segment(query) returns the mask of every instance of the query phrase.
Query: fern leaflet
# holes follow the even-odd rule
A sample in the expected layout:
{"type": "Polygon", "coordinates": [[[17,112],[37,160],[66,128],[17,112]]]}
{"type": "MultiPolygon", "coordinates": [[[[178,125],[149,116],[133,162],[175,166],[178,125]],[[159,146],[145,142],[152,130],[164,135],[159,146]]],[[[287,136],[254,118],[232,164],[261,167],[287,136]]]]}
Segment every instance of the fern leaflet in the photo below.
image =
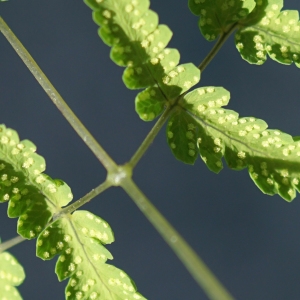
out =
{"type": "Polygon", "coordinates": [[[274,60],[283,64],[289,65],[295,62],[296,66],[300,68],[300,28],[299,15],[298,11],[290,10],[280,11],[283,6],[283,0],[263,0],[260,5],[257,5],[255,10],[240,24],[240,28],[235,37],[236,46],[243,58],[250,63],[260,65],[266,61],[268,55],[274,60]]]}
{"type": "Polygon", "coordinates": [[[209,41],[215,40],[219,35],[230,31],[231,26],[237,26],[238,30],[235,36],[235,44],[243,59],[252,64],[261,65],[266,61],[268,54],[271,59],[283,64],[289,65],[295,62],[296,66],[300,68],[300,28],[299,15],[298,11],[289,10],[281,11],[283,4],[283,0],[246,0],[233,1],[229,0],[225,1],[219,0],[210,1],[200,0],[189,0],[189,7],[192,12],[200,17],[199,24],[200,29],[204,37],[209,41]]]}
{"type": "Polygon", "coordinates": [[[6,252],[2,252],[0,255],[0,299],[19,300],[23,300],[18,291],[15,287],[20,285],[25,279],[25,274],[23,268],[19,263],[10,253],[6,252]]]}
{"type": "Polygon", "coordinates": [[[254,8],[256,4],[254,0],[239,0],[235,1],[229,0],[189,0],[189,7],[192,13],[200,17],[199,24],[200,31],[207,41],[213,41],[221,34],[228,31],[228,29],[239,21],[245,18],[254,8]]]}
{"type": "Polygon", "coordinates": [[[56,273],[60,281],[70,277],[69,283],[66,288],[66,299],[113,299],[117,300],[126,299],[139,300],[146,299],[136,292],[136,288],[134,283],[129,276],[119,269],[105,263],[107,259],[113,258],[108,250],[102,245],[112,243],[114,240],[113,233],[107,222],[87,211],[77,211],[70,215],[65,216],[57,220],[47,227],[40,235],[37,241],[37,256],[43,259],[52,259],[56,254],[60,255],[56,265],[56,273]]]}
{"type": "Polygon", "coordinates": [[[93,17],[95,22],[100,26],[99,35],[105,43],[112,47],[110,58],[117,64],[126,68],[123,74],[123,80],[126,86],[131,89],[136,89],[147,88],[137,95],[135,102],[137,112],[142,119],[146,121],[150,121],[157,117],[163,110],[165,106],[198,82],[200,78],[200,71],[192,64],[186,64],[178,66],[180,56],[178,51],[174,49],[165,48],[171,38],[172,33],[168,27],[164,25],[158,25],[158,15],[149,9],[149,0],[122,0],[118,1],[108,0],[84,0],[85,3],[93,9],[93,17]]]}
{"type": "Polygon", "coordinates": [[[289,65],[295,62],[296,66],[300,68],[300,28],[299,15],[298,11],[288,10],[280,11],[283,6],[283,0],[264,0],[262,1],[256,1],[257,5],[255,9],[246,19],[241,22],[239,31],[235,34],[235,42],[238,50],[243,58],[250,63],[260,65],[266,61],[268,55],[272,59],[280,63],[289,65]]]}
{"type": "Polygon", "coordinates": [[[17,230],[20,235],[27,239],[35,238],[41,232],[52,217],[54,213],[59,211],[61,207],[69,203],[72,199],[72,194],[68,185],[61,180],[53,179],[42,173],[45,169],[45,161],[41,156],[35,153],[36,147],[33,143],[27,140],[20,141],[18,135],[14,130],[7,128],[3,125],[0,125],[0,202],[9,202],[8,209],[8,217],[19,217],[17,230]]]}
{"type": "Polygon", "coordinates": [[[194,164],[198,152],[209,169],[217,173],[223,168],[222,159],[223,155],[230,168],[237,170],[248,168],[250,176],[258,187],[265,193],[271,195],[278,194],[287,201],[293,200],[296,195],[296,190],[300,192],[300,142],[290,136],[278,130],[267,129],[267,124],[263,121],[254,117],[240,118],[236,112],[220,108],[228,103],[230,97],[229,92],[222,88],[216,87],[206,87],[197,89],[185,95],[170,118],[167,127],[167,137],[170,148],[177,159],[189,164],[194,164]]]}
{"type": "Polygon", "coordinates": [[[98,299],[99,294],[104,299],[124,299],[120,296],[128,292],[128,299],[146,299],[136,292],[135,284],[124,272],[112,266],[103,264],[107,258],[112,259],[111,254],[101,245],[113,242],[113,234],[108,224],[101,219],[87,212],[76,212],[72,215],[64,216],[49,225],[54,214],[59,212],[62,206],[67,205],[73,197],[70,188],[61,180],[53,179],[42,173],[45,169],[45,162],[43,158],[35,153],[36,149],[35,145],[26,139],[20,142],[17,132],[0,124],[0,203],[9,201],[8,212],[9,217],[20,217],[18,221],[18,233],[29,240],[38,237],[37,248],[38,256],[44,259],[50,259],[57,253],[66,252],[66,262],[61,256],[56,269],[59,280],[78,275],[79,270],[75,266],[79,265],[84,275],[80,281],[72,277],[67,288],[66,294],[68,299],[75,299],[74,294],[76,289],[76,299],[88,299],[79,297],[90,289],[89,299],[98,299]],[[103,285],[92,287],[92,277],[98,284],[102,281],[103,285]],[[119,278],[123,285],[119,286],[119,282],[111,284],[112,280],[119,278]],[[45,239],[49,234],[51,238],[45,239]],[[77,272],[73,274],[76,268],[77,272]],[[107,282],[107,278],[111,280],[107,282]]]}

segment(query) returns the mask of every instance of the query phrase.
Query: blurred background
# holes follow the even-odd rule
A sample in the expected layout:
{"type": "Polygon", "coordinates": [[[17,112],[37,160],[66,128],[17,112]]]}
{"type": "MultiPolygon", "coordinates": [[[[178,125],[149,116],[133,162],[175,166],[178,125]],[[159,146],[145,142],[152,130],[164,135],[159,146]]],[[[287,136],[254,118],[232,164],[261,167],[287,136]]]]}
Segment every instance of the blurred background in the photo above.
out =
{"type": "MultiPolygon", "coordinates": [[[[134,177],[137,184],[155,205],[183,236],[236,298],[244,300],[300,300],[300,205],[299,196],[291,203],[287,203],[278,196],[272,197],[262,194],[252,181],[246,171],[236,172],[226,168],[218,175],[211,173],[199,158],[194,166],[185,165],[174,158],[166,143],[165,130],[162,130],[135,170],[134,177]]],[[[134,110],[134,99],[137,92],[126,89],[121,78],[123,69],[115,65],[109,58],[110,48],[104,45],[97,34],[97,27],[91,19],[91,11],[82,1],[60,0],[45,1],[35,0],[12,0],[0,5],[0,14],[25,46],[72,109],[115,161],[121,164],[129,160],[154,124],[141,121],[134,110]]],[[[75,200],[81,197],[106,179],[105,170],[60,114],[3,36],[0,34],[0,122],[18,131],[21,139],[29,139],[37,145],[38,153],[46,159],[47,165],[46,173],[55,178],[64,179],[72,188],[75,200]]],[[[115,258],[111,263],[124,270],[134,279],[140,292],[148,299],[203,300],[207,298],[172,252],[128,196],[120,188],[111,188],[83,207],[104,218],[114,230],[116,241],[107,247],[115,258]]],[[[263,66],[253,66],[242,60],[231,37],[203,73],[199,86],[223,86],[231,92],[231,100],[228,108],[235,110],[242,116],[255,116],[266,121],[270,128],[279,129],[293,135],[300,135],[299,106],[299,88],[300,70],[293,66],[280,65],[269,59],[263,66]]],[[[188,11],[187,1],[151,0],[151,8],[160,15],[160,23],[169,25],[174,34],[169,47],[177,48],[181,54],[181,63],[192,62],[198,66],[213,46],[202,37],[197,26],[197,18],[188,11]]],[[[67,281],[59,283],[54,272],[55,260],[44,262],[35,256],[35,240],[25,242],[9,250],[24,266],[27,277],[19,289],[25,299],[36,300],[64,299],[64,289],[67,281]]],[[[16,236],[16,219],[8,219],[6,213],[7,204],[1,204],[0,209],[0,237],[4,241],[16,236]]],[[[285,9],[300,9],[300,2],[296,0],[285,0],[285,9]]]]}

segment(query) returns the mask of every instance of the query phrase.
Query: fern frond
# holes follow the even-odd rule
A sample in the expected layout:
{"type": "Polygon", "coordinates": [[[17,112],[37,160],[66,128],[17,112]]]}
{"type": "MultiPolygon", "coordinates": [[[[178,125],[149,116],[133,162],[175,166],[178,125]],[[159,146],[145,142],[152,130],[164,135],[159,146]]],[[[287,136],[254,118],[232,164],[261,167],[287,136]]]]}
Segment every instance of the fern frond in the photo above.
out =
{"type": "Polygon", "coordinates": [[[43,259],[50,259],[57,254],[62,254],[55,269],[60,281],[71,276],[66,291],[68,299],[99,299],[99,295],[104,299],[124,299],[124,294],[130,299],[145,299],[137,292],[134,284],[124,272],[112,266],[104,264],[107,259],[112,259],[112,255],[103,245],[114,241],[113,233],[108,224],[100,218],[88,212],[80,211],[62,217],[49,225],[54,214],[59,212],[62,206],[68,205],[72,198],[71,189],[61,180],[53,179],[42,173],[45,169],[45,162],[43,158],[35,153],[36,149],[35,145],[27,140],[20,141],[17,132],[0,124],[0,202],[9,202],[8,213],[9,217],[20,217],[18,221],[18,233],[29,240],[38,237],[37,244],[37,255],[43,259]],[[82,296],[88,294],[88,297],[82,296]]]}
{"type": "Polygon", "coordinates": [[[18,286],[24,281],[25,277],[25,273],[23,268],[17,260],[10,253],[6,252],[2,252],[0,255],[0,299],[18,300],[22,300],[21,296],[16,288],[18,286]]]}
{"type": "Polygon", "coordinates": [[[106,260],[113,258],[109,251],[103,246],[114,241],[113,233],[107,222],[87,211],[76,211],[71,215],[67,215],[57,220],[47,227],[40,235],[37,241],[37,256],[45,260],[52,259],[55,255],[60,255],[56,264],[56,273],[60,281],[70,277],[69,283],[66,288],[66,299],[125,299],[139,300],[146,299],[136,292],[136,288],[134,283],[129,276],[119,269],[111,265],[105,264],[106,260]]]}
{"type": "Polygon", "coordinates": [[[257,4],[253,12],[245,19],[241,21],[239,30],[235,36],[235,40],[236,46],[242,57],[244,59],[250,63],[260,65],[266,61],[267,55],[272,59],[280,63],[289,65],[295,62],[296,66],[300,68],[300,28],[299,15],[298,11],[290,10],[281,11],[283,4],[283,0],[256,0],[257,4]]]}
{"type": "Polygon", "coordinates": [[[180,102],[176,110],[170,118],[167,127],[167,137],[170,148],[177,159],[191,165],[195,162],[198,152],[209,169],[217,173],[223,168],[222,157],[224,157],[229,167],[236,170],[248,169],[250,176],[262,192],[271,195],[278,194],[287,201],[293,200],[296,195],[296,190],[300,192],[300,142],[289,135],[278,130],[267,129],[267,124],[263,121],[253,117],[239,118],[238,113],[220,107],[227,105],[230,97],[229,92],[222,88],[216,87],[207,87],[197,89],[187,94],[180,102]]]}
{"type": "Polygon", "coordinates": [[[199,23],[199,27],[202,34],[206,40],[211,41],[215,40],[221,33],[227,32],[230,27],[234,24],[243,19],[253,10],[256,4],[254,0],[234,0],[236,1],[228,0],[189,0],[188,4],[191,11],[194,15],[200,16],[199,23]]]}
{"type": "Polygon", "coordinates": [[[36,147],[33,143],[27,140],[20,141],[17,132],[0,124],[0,202],[9,202],[8,209],[8,217],[19,217],[17,229],[18,233],[23,237],[27,239],[36,238],[50,220],[53,214],[59,211],[61,207],[69,203],[72,199],[72,194],[68,185],[61,180],[53,179],[42,173],[45,169],[45,162],[44,158],[35,153],[36,147]]]}
{"type": "Polygon", "coordinates": [[[180,56],[178,51],[174,49],[165,48],[171,39],[172,33],[168,27],[164,25],[158,25],[158,17],[156,13],[148,9],[149,5],[149,0],[122,0],[118,1],[108,0],[84,0],[85,3],[92,8],[94,21],[102,27],[99,30],[99,35],[105,43],[112,47],[110,58],[117,64],[126,68],[123,74],[123,80],[126,86],[131,89],[136,89],[147,88],[146,90],[138,94],[136,98],[136,111],[143,120],[148,121],[152,120],[162,113],[164,106],[194,85],[200,81],[200,72],[197,67],[192,64],[187,64],[178,66],[180,56]]]}

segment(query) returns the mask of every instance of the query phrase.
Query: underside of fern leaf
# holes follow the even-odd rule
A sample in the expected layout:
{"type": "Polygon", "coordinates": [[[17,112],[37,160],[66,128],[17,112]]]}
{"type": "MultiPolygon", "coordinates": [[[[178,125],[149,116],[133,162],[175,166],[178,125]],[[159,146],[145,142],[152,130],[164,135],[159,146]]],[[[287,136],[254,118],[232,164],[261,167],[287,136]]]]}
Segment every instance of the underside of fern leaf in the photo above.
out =
{"type": "Polygon", "coordinates": [[[246,17],[254,8],[256,4],[254,0],[189,0],[189,7],[192,13],[200,17],[199,22],[199,27],[202,34],[208,41],[212,41],[216,39],[220,34],[225,33],[230,30],[227,30],[238,22],[246,17]]]}
{"type": "Polygon", "coordinates": [[[172,33],[168,27],[164,25],[158,25],[158,15],[149,9],[149,0],[122,0],[118,1],[108,0],[84,0],[85,3],[93,9],[93,17],[95,22],[102,27],[99,30],[99,35],[105,43],[112,47],[111,54],[111,58],[116,64],[126,67],[123,76],[123,80],[126,86],[131,89],[136,89],[147,88],[136,96],[136,111],[143,120],[150,121],[157,117],[163,110],[165,106],[169,104],[180,95],[199,82],[200,76],[200,72],[197,67],[192,64],[186,64],[178,66],[180,55],[176,49],[165,48],[171,38],[172,33]]]}
{"type": "Polygon", "coordinates": [[[252,64],[261,65],[266,61],[267,55],[272,59],[283,64],[289,65],[295,62],[296,66],[300,67],[300,28],[299,15],[298,11],[289,10],[281,11],[283,4],[283,0],[239,0],[235,1],[229,0],[189,0],[189,8],[195,15],[200,16],[199,25],[201,31],[204,37],[209,41],[215,40],[220,34],[229,32],[231,27],[235,25],[238,30],[235,36],[235,44],[243,59],[252,64]]]}
{"type": "Polygon", "coordinates": [[[35,145],[31,142],[27,140],[20,141],[18,135],[14,130],[7,128],[3,125],[0,125],[0,202],[9,202],[8,209],[8,217],[19,217],[17,230],[20,235],[27,239],[36,238],[46,225],[55,213],[72,200],[72,194],[68,185],[61,180],[53,179],[42,173],[45,169],[45,162],[43,158],[35,153],[36,149],[35,145]]]}
{"type": "MultiPolygon", "coordinates": [[[[86,211],[78,211],[72,214],[64,215],[54,222],[50,223],[54,214],[59,212],[63,206],[67,205],[72,198],[71,190],[63,181],[51,178],[42,173],[45,169],[45,162],[43,158],[35,153],[36,146],[28,140],[20,141],[17,132],[0,124],[0,202],[9,202],[8,213],[10,217],[19,217],[18,224],[18,233],[29,240],[38,237],[37,246],[37,255],[43,259],[51,259],[57,254],[61,254],[56,267],[56,272],[60,281],[71,277],[66,290],[67,299],[126,299],[146,299],[138,293],[132,280],[122,271],[113,266],[105,264],[107,259],[112,259],[112,255],[103,245],[114,241],[113,233],[108,224],[100,218],[86,211]]],[[[2,273],[0,268],[0,280],[2,273]]],[[[21,299],[19,298],[6,298],[10,299],[21,299]]],[[[6,253],[4,258],[8,257],[6,253]]],[[[0,254],[0,263],[2,256],[0,254]]]]}
{"type": "Polygon", "coordinates": [[[176,158],[185,163],[194,164],[198,153],[209,169],[217,173],[223,168],[222,157],[224,157],[229,167],[236,170],[248,169],[250,176],[262,192],[271,195],[278,194],[287,201],[293,200],[296,195],[296,190],[300,192],[300,142],[295,140],[291,136],[280,131],[267,129],[267,124],[263,121],[254,117],[240,118],[236,112],[221,108],[228,103],[230,97],[229,92],[222,88],[214,87],[204,87],[195,90],[185,95],[170,118],[167,127],[167,137],[169,145],[176,158]]]}
{"type": "Polygon", "coordinates": [[[16,288],[18,286],[22,283],[25,278],[25,274],[23,268],[19,263],[10,253],[6,252],[2,252],[0,255],[0,299],[13,300],[23,300],[16,288]]]}
{"type": "Polygon", "coordinates": [[[235,38],[236,46],[242,57],[250,63],[260,65],[266,61],[267,55],[272,59],[280,63],[289,65],[295,62],[296,66],[300,68],[300,28],[299,15],[298,11],[288,10],[280,11],[283,6],[283,0],[256,0],[257,4],[253,12],[245,19],[241,21],[238,32],[236,33],[235,38]]]}
{"type": "Polygon", "coordinates": [[[60,281],[70,277],[69,283],[66,288],[66,299],[84,299],[141,300],[145,298],[136,292],[135,284],[125,272],[111,265],[106,264],[106,260],[113,258],[109,251],[103,246],[114,241],[113,233],[107,222],[87,211],[77,211],[70,215],[65,216],[57,220],[47,227],[40,235],[37,241],[37,256],[45,260],[52,259],[55,255],[60,255],[56,265],[56,273],[60,281]]]}

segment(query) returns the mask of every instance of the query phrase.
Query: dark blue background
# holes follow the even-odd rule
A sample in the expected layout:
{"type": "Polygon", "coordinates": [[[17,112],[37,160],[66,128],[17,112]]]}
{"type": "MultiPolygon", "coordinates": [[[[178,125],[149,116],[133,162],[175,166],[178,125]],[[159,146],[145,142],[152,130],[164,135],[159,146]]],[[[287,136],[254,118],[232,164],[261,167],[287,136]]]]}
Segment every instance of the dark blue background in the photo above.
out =
{"type": "MultiPolygon", "coordinates": [[[[250,179],[246,171],[239,172],[231,171],[227,167],[218,175],[211,173],[199,158],[194,167],[177,162],[168,148],[163,129],[134,171],[134,178],[139,186],[155,205],[185,238],[237,299],[250,300],[300,300],[300,199],[289,204],[277,196],[272,197],[262,194],[250,179]]],[[[134,110],[134,99],[137,92],[126,89],[121,79],[122,69],[109,60],[109,50],[97,35],[97,26],[91,21],[91,11],[82,1],[60,0],[45,1],[37,0],[12,0],[0,5],[0,14],[19,38],[70,106],[105,149],[119,163],[126,163],[154,124],[141,121],[134,110]]],[[[38,151],[47,161],[47,174],[55,178],[61,178],[71,186],[75,199],[80,198],[105,179],[105,170],[57,110],[3,36],[0,35],[0,122],[18,131],[21,139],[30,139],[37,145],[38,151]]],[[[96,198],[84,207],[108,221],[115,232],[116,242],[107,247],[115,257],[112,263],[127,272],[135,281],[140,292],[149,299],[200,300],[207,298],[172,252],[122,189],[112,188],[96,198]]],[[[269,59],[263,66],[252,66],[241,59],[231,38],[202,75],[200,86],[212,85],[226,87],[231,93],[231,101],[228,107],[237,111],[243,116],[254,116],[264,119],[270,126],[295,135],[300,134],[299,107],[299,88],[300,70],[293,66],[283,66],[269,59]]],[[[190,13],[187,7],[187,1],[153,0],[150,7],[160,15],[160,22],[169,25],[175,35],[169,46],[176,48],[181,52],[181,63],[192,62],[198,65],[214,45],[204,40],[197,27],[197,18],[190,13]]],[[[25,267],[27,278],[20,288],[24,299],[39,300],[64,299],[64,289],[66,282],[58,283],[54,270],[55,260],[46,263],[35,257],[35,240],[20,244],[10,250],[25,267]]],[[[16,219],[8,219],[6,215],[6,203],[0,206],[0,234],[3,241],[16,236],[16,219]]],[[[286,0],[285,9],[300,9],[300,3],[296,0],[286,0]]]]}

